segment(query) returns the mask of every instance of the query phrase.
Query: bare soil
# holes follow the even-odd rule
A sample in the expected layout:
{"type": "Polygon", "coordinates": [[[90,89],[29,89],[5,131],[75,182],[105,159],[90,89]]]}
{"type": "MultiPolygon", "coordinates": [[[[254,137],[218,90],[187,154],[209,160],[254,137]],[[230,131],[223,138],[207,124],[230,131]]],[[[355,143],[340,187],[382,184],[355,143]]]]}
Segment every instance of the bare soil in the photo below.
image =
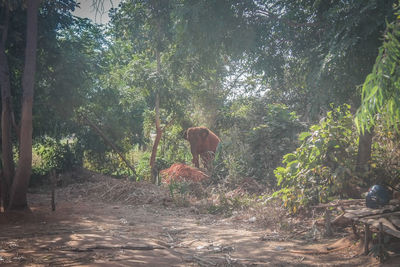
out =
{"type": "MultiPolygon", "coordinates": [[[[0,213],[0,265],[9,266],[380,266],[375,258],[362,255],[361,244],[348,233],[342,233],[333,238],[316,240],[307,237],[307,232],[300,234],[273,231],[276,227],[263,227],[244,216],[234,216],[227,218],[200,212],[196,207],[179,207],[169,198],[167,189],[143,183],[117,182],[112,178],[92,176],[82,183],[74,184],[56,189],[57,200],[56,211],[52,212],[50,202],[50,191],[34,192],[29,194],[30,212],[0,213]],[[122,191],[130,194],[114,194],[122,191]],[[124,195],[123,199],[117,198],[124,195]]],[[[393,258],[383,266],[399,266],[399,258],[393,258]]]]}

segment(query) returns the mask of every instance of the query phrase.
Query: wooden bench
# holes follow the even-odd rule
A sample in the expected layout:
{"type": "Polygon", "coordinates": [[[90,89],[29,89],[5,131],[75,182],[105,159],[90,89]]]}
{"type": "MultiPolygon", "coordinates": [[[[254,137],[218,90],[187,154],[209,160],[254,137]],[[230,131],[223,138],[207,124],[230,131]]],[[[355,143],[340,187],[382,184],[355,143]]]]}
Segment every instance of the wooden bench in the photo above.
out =
{"type": "Polygon", "coordinates": [[[354,205],[350,206],[345,210],[344,217],[348,218],[354,222],[359,222],[364,224],[365,231],[364,232],[364,253],[365,255],[369,254],[369,242],[372,238],[372,234],[370,230],[370,226],[374,227],[379,230],[379,247],[382,247],[382,237],[383,233],[385,233],[395,237],[400,238],[400,205],[396,204],[387,205],[381,208],[377,209],[372,209],[365,206],[365,205],[354,205]]]}

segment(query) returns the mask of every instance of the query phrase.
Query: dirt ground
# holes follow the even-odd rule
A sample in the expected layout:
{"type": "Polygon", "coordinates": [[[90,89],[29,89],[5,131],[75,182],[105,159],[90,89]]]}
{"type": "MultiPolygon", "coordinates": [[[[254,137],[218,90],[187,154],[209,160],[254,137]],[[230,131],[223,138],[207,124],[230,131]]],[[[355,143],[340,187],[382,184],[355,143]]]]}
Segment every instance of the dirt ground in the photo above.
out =
{"type": "MultiPolygon", "coordinates": [[[[289,235],[273,231],[267,227],[261,227],[248,218],[243,219],[239,216],[226,218],[205,213],[199,213],[194,207],[178,207],[168,196],[168,190],[143,183],[129,183],[131,187],[123,184],[113,184],[112,179],[102,178],[100,182],[92,177],[90,182],[71,185],[56,189],[57,200],[56,211],[51,212],[50,193],[45,191],[28,194],[31,212],[0,213],[0,265],[9,266],[379,266],[378,261],[371,257],[362,255],[360,244],[350,238],[350,234],[343,234],[330,239],[313,240],[302,235],[289,235]],[[130,193],[130,202],[103,200],[119,186],[130,193]],[[106,190],[99,188],[101,183],[106,190]],[[92,189],[97,186],[98,192],[92,189]]],[[[399,258],[392,259],[383,266],[398,266],[399,258]]]]}

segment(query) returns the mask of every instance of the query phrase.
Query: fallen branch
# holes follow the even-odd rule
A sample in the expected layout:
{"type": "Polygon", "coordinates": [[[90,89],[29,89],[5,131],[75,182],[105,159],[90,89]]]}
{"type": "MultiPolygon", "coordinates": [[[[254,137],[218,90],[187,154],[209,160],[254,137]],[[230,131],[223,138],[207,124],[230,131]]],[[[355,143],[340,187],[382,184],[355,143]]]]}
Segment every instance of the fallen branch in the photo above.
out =
{"type": "Polygon", "coordinates": [[[102,195],[100,198],[101,199],[106,195],[111,192],[114,188],[118,186],[120,184],[116,184],[114,185],[108,190],[104,193],[102,195]]]}

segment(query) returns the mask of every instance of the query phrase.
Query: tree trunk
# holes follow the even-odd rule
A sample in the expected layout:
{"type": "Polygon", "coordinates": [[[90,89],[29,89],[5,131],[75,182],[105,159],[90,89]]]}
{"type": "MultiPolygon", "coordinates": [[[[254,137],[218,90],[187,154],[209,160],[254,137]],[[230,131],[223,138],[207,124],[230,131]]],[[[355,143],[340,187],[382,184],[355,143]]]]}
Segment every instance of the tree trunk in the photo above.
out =
{"type": "Polygon", "coordinates": [[[27,202],[27,193],[32,167],[32,113],[36,64],[37,34],[37,28],[38,24],[37,19],[40,0],[31,0],[27,2],[27,33],[25,57],[25,63],[22,82],[23,94],[21,120],[19,155],[18,165],[11,189],[9,209],[24,209],[28,207],[27,202]]]}
{"type": "MultiPolygon", "coordinates": [[[[1,78],[2,96],[2,114],[1,118],[2,136],[2,157],[3,173],[1,181],[2,183],[1,188],[2,192],[1,192],[4,208],[6,209],[9,203],[9,192],[12,180],[14,176],[14,166],[12,146],[11,125],[11,99],[9,83],[3,83],[3,77],[1,78]]],[[[0,72],[4,73],[3,72],[3,68],[0,66],[0,72]]],[[[2,61],[3,57],[2,54],[0,57],[0,61],[2,61]]],[[[7,74],[1,75],[2,76],[8,76],[7,74]]],[[[3,54],[1,50],[0,53],[3,54]]],[[[3,65],[4,61],[3,62],[1,65],[3,65]]]]}
{"type": "MultiPolygon", "coordinates": [[[[162,136],[162,130],[160,124],[160,119],[159,102],[160,102],[159,98],[159,94],[157,91],[155,99],[155,117],[156,131],[156,135],[152,150],[151,158],[150,159],[151,175],[152,183],[157,183],[158,171],[159,171],[157,166],[156,165],[156,157],[158,146],[162,136]]],[[[160,53],[157,49],[156,53],[157,65],[157,74],[160,75],[161,71],[160,53]]]]}
{"type": "Polygon", "coordinates": [[[157,183],[158,169],[156,162],[156,157],[158,146],[162,136],[162,132],[160,124],[159,111],[159,96],[157,93],[156,98],[156,103],[155,107],[156,117],[156,135],[152,149],[152,152],[150,160],[152,183],[157,183]]]}
{"type": "Polygon", "coordinates": [[[360,134],[359,140],[356,170],[358,172],[362,174],[363,173],[367,172],[369,169],[369,163],[371,159],[371,149],[372,143],[373,131],[372,129],[368,132],[367,130],[363,133],[360,134]]]}
{"type": "Polygon", "coordinates": [[[0,192],[3,204],[3,208],[7,209],[9,202],[9,195],[11,183],[14,173],[15,168],[13,158],[12,143],[11,120],[12,108],[11,87],[10,83],[8,62],[5,50],[5,46],[7,38],[9,14],[9,10],[6,3],[5,8],[4,24],[3,25],[2,36],[0,44],[0,80],[2,103],[1,125],[2,133],[2,167],[3,167],[1,180],[0,181],[1,192],[0,192]]]}

